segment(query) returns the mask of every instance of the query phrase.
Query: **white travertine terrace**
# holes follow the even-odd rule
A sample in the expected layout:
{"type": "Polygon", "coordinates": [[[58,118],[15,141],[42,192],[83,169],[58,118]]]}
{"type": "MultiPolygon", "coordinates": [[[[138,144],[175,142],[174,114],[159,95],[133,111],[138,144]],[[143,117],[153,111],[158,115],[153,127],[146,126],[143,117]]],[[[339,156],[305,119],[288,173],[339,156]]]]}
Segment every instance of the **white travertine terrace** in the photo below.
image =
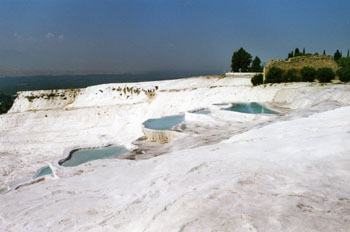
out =
{"type": "Polygon", "coordinates": [[[21,92],[9,114],[0,115],[0,189],[15,185],[32,175],[48,162],[55,167],[56,178],[48,176],[42,181],[21,187],[0,195],[0,231],[216,231],[350,231],[350,85],[337,84],[293,83],[252,87],[249,78],[238,78],[198,77],[177,80],[137,83],[100,85],[78,90],[43,91],[21,92]],[[146,119],[185,113],[185,129],[181,131],[182,135],[166,145],[155,145],[153,150],[147,150],[150,156],[163,146],[172,148],[159,156],[143,160],[112,159],[98,160],[75,167],[67,168],[57,166],[57,161],[64,157],[64,151],[69,147],[113,143],[135,148],[133,141],[144,135],[142,124],[146,119]],[[280,115],[250,115],[219,110],[213,103],[260,102],[283,113],[280,115]],[[188,113],[194,109],[208,108],[213,112],[209,115],[199,115],[188,113]]]}

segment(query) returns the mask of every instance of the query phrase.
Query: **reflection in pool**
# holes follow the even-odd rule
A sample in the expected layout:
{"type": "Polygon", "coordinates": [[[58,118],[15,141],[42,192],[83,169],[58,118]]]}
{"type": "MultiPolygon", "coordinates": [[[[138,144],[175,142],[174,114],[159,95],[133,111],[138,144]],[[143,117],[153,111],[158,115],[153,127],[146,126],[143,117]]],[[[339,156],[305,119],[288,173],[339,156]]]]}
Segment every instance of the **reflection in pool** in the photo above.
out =
{"type": "Polygon", "coordinates": [[[169,130],[171,129],[178,124],[182,123],[184,120],[185,116],[183,115],[174,115],[172,116],[168,116],[160,118],[152,119],[150,119],[146,121],[143,123],[145,127],[146,128],[156,130],[169,130]]]}
{"type": "Polygon", "coordinates": [[[52,174],[52,171],[50,167],[47,166],[42,168],[33,176],[33,179],[43,176],[52,174]]]}
{"type": "Polygon", "coordinates": [[[84,149],[80,150],[72,151],[68,158],[60,161],[59,164],[65,167],[70,167],[79,165],[93,160],[107,158],[112,157],[126,153],[129,151],[125,148],[120,146],[110,146],[108,147],[100,148],[88,149],[84,149]]]}
{"type": "Polygon", "coordinates": [[[255,102],[251,103],[244,103],[232,104],[231,107],[225,108],[222,109],[224,110],[233,111],[245,113],[256,114],[278,114],[278,112],[272,110],[267,108],[260,104],[258,103],[255,102]]]}

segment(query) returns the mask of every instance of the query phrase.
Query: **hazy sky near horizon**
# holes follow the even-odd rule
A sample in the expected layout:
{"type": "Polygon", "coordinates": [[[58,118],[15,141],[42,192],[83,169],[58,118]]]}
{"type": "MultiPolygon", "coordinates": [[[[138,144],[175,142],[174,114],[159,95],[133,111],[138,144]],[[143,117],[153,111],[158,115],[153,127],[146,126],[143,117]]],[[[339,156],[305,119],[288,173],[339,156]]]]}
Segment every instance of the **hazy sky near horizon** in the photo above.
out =
{"type": "Polygon", "coordinates": [[[41,70],[64,71],[109,71],[120,72],[170,70],[190,70],[229,71],[232,52],[243,47],[254,56],[258,55],[264,61],[277,58],[285,58],[289,51],[297,47],[306,48],[307,52],[322,52],[324,48],[327,53],[333,54],[337,48],[345,53],[350,46],[350,0],[344,0],[183,0],[0,0],[0,71],[30,71],[41,70]]]}

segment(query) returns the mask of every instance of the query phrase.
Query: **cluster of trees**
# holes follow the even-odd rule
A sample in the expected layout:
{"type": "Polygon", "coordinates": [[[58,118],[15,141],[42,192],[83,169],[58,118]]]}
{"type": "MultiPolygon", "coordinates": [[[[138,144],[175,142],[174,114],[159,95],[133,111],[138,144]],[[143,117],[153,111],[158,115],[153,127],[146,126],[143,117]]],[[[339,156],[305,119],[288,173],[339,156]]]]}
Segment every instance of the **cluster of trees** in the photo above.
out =
{"type": "Polygon", "coordinates": [[[340,81],[345,82],[349,82],[350,80],[350,57],[348,56],[346,57],[342,57],[337,61],[339,68],[337,71],[337,75],[338,75],[340,81]]]}
{"type": "MultiPolygon", "coordinates": [[[[288,53],[287,61],[290,58],[299,56],[303,56],[320,55],[317,52],[313,54],[311,53],[306,53],[304,47],[301,53],[299,49],[300,48],[295,48],[295,50],[288,53]]],[[[334,60],[337,61],[341,58],[342,58],[342,53],[337,49],[333,56],[334,60]]],[[[324,49],[322,55],[326,55],[326,51],[324,49]]],[[[349,57],[349,49],[348,49],[346,58],[347,57],[349,57]]]]}
{"type": "Polygon", "coordinates": [[[14,97],[10,96],[11,95],[6,95],[0,92],[0,114],[2,114],[7,113],[7,112],[12,106],[14,101],[14,97]]]}
{"type": "MultiPolygon", "coordinates": [[[[318,52],[311,54],[313,53],[306,53],[305,49],[304,47],[301,53],[299,49],[300,48],[295,48],[295,50],[290,52],[289,54],[288,52],[288,56],[286,60],[289,60],[287,59],[299,56],[306,56],[319,55],[319,53],[318,52]]],[[[322,54],[325,55],[326,55],[326,51],[324,49],[322,54]]]]}
{"type": "Polygon", "coordinates": [[[321,68],[317,70],[315,68],[306,66],[302,68],[299,72],[295,69],[291,69],[286,71],[276,67],[272,67],[268,72],[265,78],[265,82],[263,80],[263,75],[259,76],[257,75],[253,77],[251,81],[253,85],[257,85],[265,83],[276,83],[297,82],[312,82],[316,79],[322,83],[330,82],[334,79],[336,75],[331,68],[321,68]]]}
{"type": "Polygon", "coordinates": [[[340,81],[345,82],[350,82],[350,57],[340,57],[337,62],[339,67],[336,73],[330,68],[324,67],[326,68],[321,68],[317,70],[315,68],[306,66],[299,71],[295,69],[291,69],[286,71],[276,67],[271,67],[266,75],[264,82],[262,74],[256,75],[250,80],[254,86],[259,85],[265,83],[275,83],[298,82],[312,82],[316,79],[322,83],[331,82],[337,75],[340,81]]]}
{"type": "MultiPolygon", "coordinates": [[[[317,70],[315,68],[306,66],[302,68],[299,72],[296,69],[292,69],[285,71],[281,69],[276,67],[272,67],[268,72],[266,75],[264,84],[265,83],[275,83],[298,82],[312,82],[316,79],[320,82],[322,83],[331,82],[331,80],[335,78],[336,75],[335,75],[334,71],[330,68],[321,68],[317,70]]],[[[254,82],[252,78],[252,83],[261,84],[263,83],[260,77],[259,81],[254,80],[254,82]]],[[[257,79],[257,77],[254,78],[257,79]]]]}
{"type": "MultiPolygon", "coordinates": [[[[337,48],[336,53],[335,51],[333,58],[334,56],[334,60],[338,62],[342,57],[343,59],[342,52],[340,52],[337,48]]],[[[349,58],[350,57],[349,50],[350,49],[347,50],[347,54],[346,58],[349,58]]]]}
{"type": "Polygon", "coordinates": [[[231,71],[234,72],[262,72],[263,70],[263,65],[262,67],[260,57],[256,56],[253,61],[252,58],[251,54],[246,51],[242,48],[239,49],[233,53],[231,63],[231,71]]]}
{"type": "Polygon", "coordinates": [[[305,49],[304,47],[302,52],[300,52],[299,48],[294,49],[296,50],[290,52],[289,54],[288,52],[288,55],[287,59],[294,57],[301,56],[309,56],[313,55],[311,53],[307,53],[306,54],[305,49]]]}
{"type": "MultiPolygon", "coordinates": [[[[253,77],[251,81],[254,86],[259,85],[265,83],[274,83],[297,82],[312,82],[317,79],[321,83],[331,82],[337,75],[340,81],[345,82],[350,82],[350,58],[349,49],[347,52],[347,56],[343,57],[341,52],[337,49],[333,57],[338,64],[339,68],[336,73],[330,68],[321,68],[317,70],[312,67],[304,67],[300,70],[292,69],[285,71],[281,69],[276,67],[272,67],[266,75],[265,82],[262,74],[258,74],[253,77]]],[[[242,48],[241,48],[233,53],[231,63],[231,72],[263,72],[263,67],[260,59],[257,55],[252,61],[252,55],[242,48]]],[[[313,54],[309,53],[306,53],[305,48],[301,51],[297,48],[288,54],[288,58],[299,56],[305,56],[318,55],[318,53],[313,54]]],[[[324,49],[323,54],[326,55],[326,51],[324,49]]]]}

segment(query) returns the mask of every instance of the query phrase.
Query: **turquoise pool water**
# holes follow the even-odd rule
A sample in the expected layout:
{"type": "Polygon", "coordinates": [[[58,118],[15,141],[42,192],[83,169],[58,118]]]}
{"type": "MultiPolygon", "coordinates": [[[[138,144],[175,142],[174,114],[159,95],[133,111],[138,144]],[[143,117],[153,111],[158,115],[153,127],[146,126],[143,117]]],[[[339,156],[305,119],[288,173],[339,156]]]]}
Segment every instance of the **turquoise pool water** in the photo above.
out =
{"type": "Polygon", "coordinates": [[[59,164],[65,167],[68,167],[77,166],[84,163],[94,160],[98,159],[102,159],[112,157],[126,153],[128,151],[126,148],[118,146],[109,146],[109,147],[90,149],[85,149],[74,151],[70,154],[68,158],[59,162],[59,164]]]}
{"type": "Polygon", "coordinates": [[[169,130],[173,128],[174,126],[183,122],[185,117],[184,115],[175,115],[171,116],[168,116],[160,118],[152,119],[150,119],[144,122],[143,125],[144,123],[145,128],[156,130],[169,130]]]}
{"type": "Polygon", "coordinates": [[[206,115],[211,113],[211,111],[209,110],[198,110],[200,111],[196,111],[192,113],[198,114],[202,114],[206,115]]]}
{"type": "Polygon", "coordinates": [[[43,176],[52,174],[52,170],[51,169],[49,166],[48,166],[41,168],[33,177],[33,179],[43,176]]]}
{"type": "Polygon", "coordinates": [[[225,108],[222,109],[224,110],[233,111],[245,113],[256,114],[276,114],[280,113],[267,108],[260,104],[255,102],[251,103],[244,103],[232,104],[231,107],[225,108]]]}

